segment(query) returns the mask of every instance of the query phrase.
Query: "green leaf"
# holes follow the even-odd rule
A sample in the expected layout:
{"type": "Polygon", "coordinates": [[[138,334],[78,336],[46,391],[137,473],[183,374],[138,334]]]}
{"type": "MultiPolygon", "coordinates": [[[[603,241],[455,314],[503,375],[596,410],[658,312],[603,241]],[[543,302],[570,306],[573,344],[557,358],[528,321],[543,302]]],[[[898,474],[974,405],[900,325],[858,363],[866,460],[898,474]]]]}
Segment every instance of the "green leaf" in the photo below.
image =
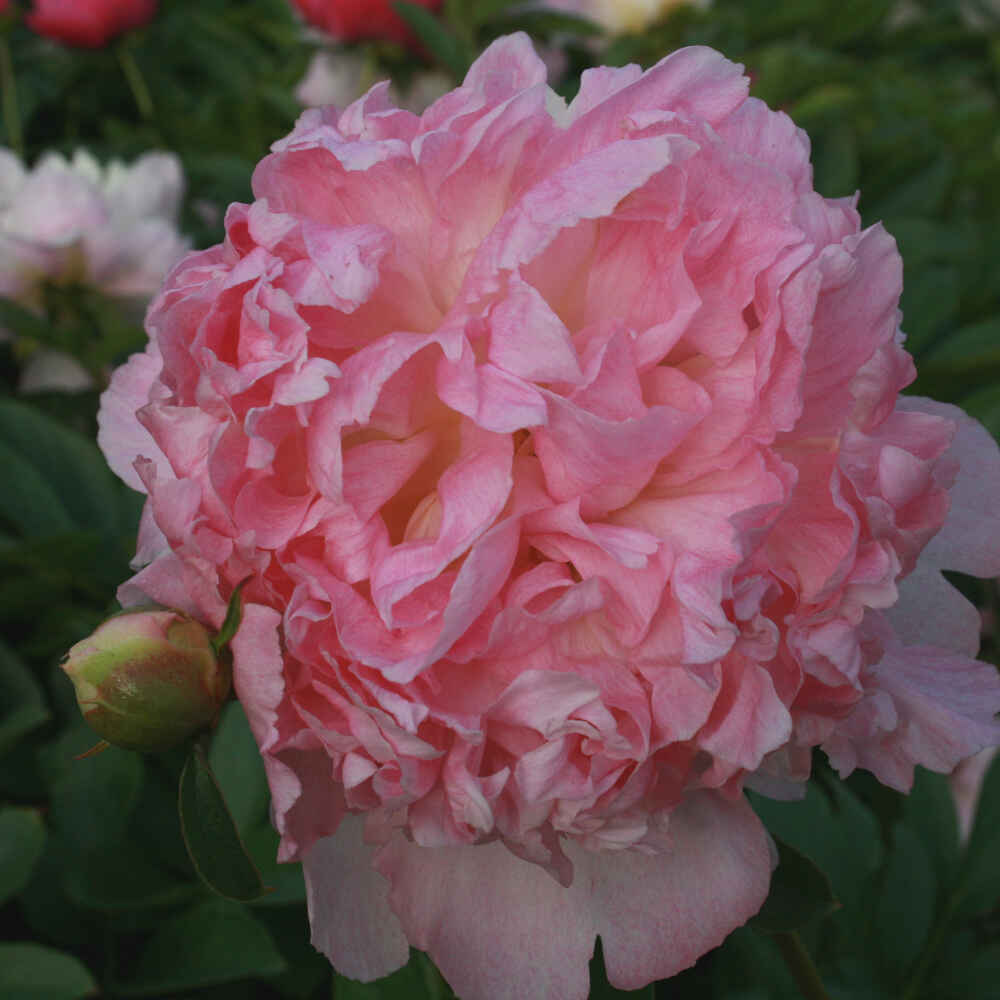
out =
{"type": "Polygon", "coordinates": [[[225,795],[229,810],[238,829],[245,830],[266,820],[269,798],[268,787],[262,761],[243,709],[238,701],[231,701],[223,708],[218,724],[212,733],[208,757],[209,765],[225,795]]]}
{"type": "Polygon", "coordinates": [[[28,882],[35,866],[44,851],[46,832],[39,811],[23,808],[5,807],[0,810],[0,905],[19,892],[28,882]]]}
{"type": "Polygon", "coordinates": [[[180,778],[178,803],[182,833],[193,864],[200,878],[214,891],[227,899],[246,901],[258,898],[264,890],[260,874],[248,854],[201,746],[196,744],[188,757],[180,778]]]}
{"type": "Polygon", "coordinates": [[[0,485],[0,524],[8,527],[26,538],[68,533],[73,529],[73,522],[61,498],[52,485],[46,481],[37,469],[0,439],[0,466],[5,471],[0,485]]]}
{"type": "Polygon", "coordinates": [[[411,950],[410,961],[394,973],[370,983],[360,983],[339,974],[334,973],[333,1000],[416,1000],[446,1000],[454,995],[428,957],[419,951],[411,950]]]}
{"type": "Polygon", "coordinates": [[[138,960],[134,973],[127,981],[114,984],[114,992],[129,997],[156,995],[175,996],[178,992],[254,978],[264,978],[282,974],[286,965],[266,928],[237,903],[218,899],[198,904],[164,923],[152,936],[138,960]]]}
{"type": "Polygon", "coordinates": [[[878,823],[870,811],[840,781],[833,781],[830,790],[825,790],[815,779],[808,783],[805,799],[795,802],[775,801],[750,793],[751,804],[774,837],[793,847],[815,863],[829,878],[835,896],[847,907],[853,908],[859,900],[863,888],[879,865],[882,856],[878,823]]]}
{"type": "Polygon", "coordinates": [[[72,1000],[95,995],[98,991],[97,984],[87,968],[75,957],[51,948],[31,943],[0,943],[0,995],[6,1000],[72,1000]]]}
{"type": "Polygon", "coordinates": [[[992,909],[1000,899],[1000,754],[998,754],[985,775],[981,788],[978,806],[972,829],[961,864],[956,891],[961,896],[957,912],[961,915],[977,914],[992,909]]]}
{"type": "Polygon", "coordinates": [[[914,785],[910,793],[903,801],[903,817],[906,824],[919,838],[925,850],[931,859],[940,885],[947,886],[953,883],[960,857],[960,849],[958,823],[953,796],[947,776],[931,772],[922,767],[916,767],[914,785]]]}
{"type": "Polygon", "coordinates": [[[883,970],[887,981],[894,984],[901,984],[906,972],[920,953],[930,931],[934,916],[937,885],[930,859],[918,836],[902,823],[895,828],[883,881],[876,896],[873,928],[875,956],[883,970]]]}
{"type": "Polygon", "coordinates": [[[255,907],[270,907],[304,903],[306,898],[304,879],[301,862],[277,863],[279,837],[267,819],[247,831],[244,838],[246,849],[257,866],[267,890],[253,902],[255,907]]]}
{"type": "Polygon", "coordinates": [[[133,810],[138,800],[143,781],[144,763],[139,755],[116,747],[112,747],[96,755],[85,759],[69,761],[52,786],[50,818],[53,830],[63,835],[81,857],[91,853],[99,854],[109,846],[123,840],[133,810]]]}
{"type": "Polygon", "coordinates": [[[71,524],[115,534],[122,530],[117,520],[118,492],[111,474],[102,455],[89,439],[45,416],[37,409],[7,398],[0,401],[0,441],[30,466],[56,496],[72,520],[71,524]]]}
{"type": "Polygon", "coordinates": [[[772,936],[755,932],[748,927],[740,927],[730,934],[717,952],[710,966],[714,989],[711,995],[727,1000],[741,996],[748,1000],[803,1000],[772,936]],[[753,988],[755,984],[767,984],[759,987],[759,994],[753,988]]]}
{"type": "Polygon", "coordinates": [[[835,911],[839,905],[834,896],[829,880],[822,870],[806,856],[780,840],[776,839],[780,863],[772,876],[770,891],[765,904],[750,924],[756,928],[769,932],[791,932],[835,911]]]}
{"type": "Polygon", "coordinates": [[[28,669],[8,646],[0,640],[0,758],[7,753],[29,732],[48,721],[50,715],[40,686],[28,669]]]}
{"type": "Polygon", "coordinates": [[[420,40],[439,62],[459,80],[463,79],[471,63],[469,56],[460,40],[436,17],[425,8],[402,0],[395,0],[393,7],[414,31],[420,40]]]}

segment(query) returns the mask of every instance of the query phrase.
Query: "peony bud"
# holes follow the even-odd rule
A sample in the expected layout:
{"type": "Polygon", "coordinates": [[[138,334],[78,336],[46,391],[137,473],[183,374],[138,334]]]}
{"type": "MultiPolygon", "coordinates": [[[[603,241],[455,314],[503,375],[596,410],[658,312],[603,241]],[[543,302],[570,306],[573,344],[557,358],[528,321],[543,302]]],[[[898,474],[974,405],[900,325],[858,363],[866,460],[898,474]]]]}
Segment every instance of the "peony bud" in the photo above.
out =
{"type": "Polygon", "coordinates": [[[229,693],[231,677],[229,667],[220,661],[212,645],[212,635],[204,626],[182,613],[170,610],[149,610],[116,616],[101,625],[92,635],[73,646],[62,665],[75,686],[78,703],[89,725],[108,742],[129,749],[152,752],[174,746],[211,723],[229,693]]]}

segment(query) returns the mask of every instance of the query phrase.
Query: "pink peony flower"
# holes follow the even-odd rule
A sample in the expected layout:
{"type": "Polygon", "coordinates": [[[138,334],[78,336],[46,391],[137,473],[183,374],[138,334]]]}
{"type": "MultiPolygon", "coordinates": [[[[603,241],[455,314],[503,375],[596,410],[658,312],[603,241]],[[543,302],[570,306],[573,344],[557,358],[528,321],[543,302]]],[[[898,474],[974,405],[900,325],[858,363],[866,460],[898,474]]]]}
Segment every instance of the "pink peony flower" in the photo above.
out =
{"type": "Polygon", "coordinates": [[[218,626],[233,588],[246,577],[244,622],[234,641],[234,682],[266,761],[283,859],[303,859],[314,942],[346,976],[372,980],[405,963],[409,944],[427,951],[463,998],[585,997],[595,936],[601,934],[610,982],[628,990],[689,966],[761,907],[773,863],[769,838],[742,795],[744,785],[794,797],[820,744],[843,775],[861,765],[895,788],[908,788],[916,762],[941,771],[999,738],[996,670],[975,660],[978,616],[939,571],[1000,574],[1000,453],[984,430],[953,407],[897,395],[915,373],[899,332],[900,255],[882,226],[861,229],[854,199],[826,200],[812,190],[807,137],[785,116],[748,97],[742,70],[708,48],[681,49],[644,74],[637,66],[589,70],[569,107],[551,92],[526,35],[493,43],[457,88],[418,117],[392,107],[381,84],[345,110],[308,111],[254,173],[255,203],[229,208],[226,243],[183,260],[149,311],[150,346],[117,372],[102,405],[100,442],[117,474],[148,495],[136,575],[119,593],[125,605],[151,597],[218,626]]]}
{"type": "Polygon", "coordinates": [[[26,18],[27,24],[37,33],[72,46],[95,48],[101,47],[117,36],[148,23],[156,14],[158,0],[34,0],[33,8],[26,18]]]}
{"type": "MultiPolygon", "coordinates": [[[[307,22],[334,38],[344,41],[356,41],[366,39],[386,39],[404,43],[412,42],[413,36],[408,25],[396,12],[390,0],[292,0],[293,5],[297,8],[307,22]]],[[[442,0],[411,0],[416,4],[435,11],[441,6],[442,0]]]]}

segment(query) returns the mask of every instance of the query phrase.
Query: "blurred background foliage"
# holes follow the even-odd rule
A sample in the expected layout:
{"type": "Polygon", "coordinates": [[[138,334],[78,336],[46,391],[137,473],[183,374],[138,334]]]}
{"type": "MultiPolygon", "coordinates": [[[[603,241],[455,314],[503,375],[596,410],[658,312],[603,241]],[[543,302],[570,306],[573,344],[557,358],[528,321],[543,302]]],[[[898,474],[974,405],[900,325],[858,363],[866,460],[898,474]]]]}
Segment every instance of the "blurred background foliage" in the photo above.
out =
{"type": "MultiPolygon", "coordinates": [[[[303,882],[298,866],[276,866],[266,783],[245,719],[235,701],[226,707],[208,755],[244,841],[271,891],[249,904],[220,899],[198,882],[182,843],[175,802],[182,754],[139,755],[116,749],[76,761],[94,742],[58,663],[64,652],[115,609],[114,588],[129,575],[140,500],[110,473],[94,443],[97,396],[111,366],[144,344],[137,319],[91,290],[54,289],[43,318],[0,301],[0,322],[17,336],[0,345],[0,996],[61,999],[75,996],[336,999],[448,997],[447,987],[422,955],[389,979],[366,987],[338,977],[309,945],[303,882]],[[67,349],[99,377],[94,390],[18,392],[21,370],[33,351],[45,346],[67,349]]],[[[559,91],[572,96],[581,70],[598,62],[651,64],[682,44],[707,43],[747,65],[756,95],[787,111],[812,137],[817,190],[828,196],[860,195],[865,222],[883,221],[899,242],[905,260],[904,325],[921,374],[914,390],[960,404],[1000,436],[1000,15],[986,0],[716,0],[709,8],[677,7],[640,34],[611,38],[578,18],[507,0],[448,0],[438,19],[408,11],[424,45],[419,56],[383,42],[361,47],[372,71],[405,84],[426,64],[458,80],[477,52],[499,33],[527,29],[543,51],[563,53],[559,91]]],[[[989,772],[972,837],[962,844],[946,779],[922,772],[909,799],[884,790],[862,773],[841,784],[820,759],[804,805],[754,801],[784,852],[767,913],[685,974],[635,994],[669,999],[782,1000],[800,995],[781,955],[795,930],[814,955],[834,1000],[985,1000],[1000,996],[1000,768],[989,772]]],[[[0,145],[18,145],[29,164],[48,150],[88,149],[103,161],[163,148],[179,154],[188,180],[181,227],[199,248],[219,241],[226,205],[249,199],[252,168],[301,112],[293,92],[318,44],[281,0],[166,0],[152,24],[100,50],[71,49],[46,41],[16,22],[5,27],[21,135],[3,131],[0,145]]],[[[593,965],[593,998],[623,996],[606,984],[598,956],[593,965]]],[[[996,609],[992,585],[969,591],[990,616],[996,609]]],[[[985,656],[997,658],[988,635],[985,656]]]]}

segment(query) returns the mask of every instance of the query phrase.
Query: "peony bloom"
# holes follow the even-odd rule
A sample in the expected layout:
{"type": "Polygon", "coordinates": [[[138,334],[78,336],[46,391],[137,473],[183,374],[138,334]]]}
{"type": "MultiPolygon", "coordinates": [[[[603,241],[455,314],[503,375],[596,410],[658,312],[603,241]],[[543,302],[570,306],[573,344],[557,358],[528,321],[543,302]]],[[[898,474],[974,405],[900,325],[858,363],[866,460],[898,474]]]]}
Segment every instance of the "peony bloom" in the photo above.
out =
{"type": "Polygon", "coordinates": [[[233,588],[245,578],[243,623],[233,642],[235,686],[265,758],[283,859],[303,859],[314,942],[345,975],[368,981],[404,964],[410,944],[427,951],[463,998],[587,997],[589,958],[600,933],[610,982],[628,990],[688,967],[761,907],[773,865],[770,840],[741,793],[744,785],[794,797],[820,744],[843,775],[859,765],[904,790],[917,763],[943,771],[999,737],[1000,684],[994,669],[975,660],[978,616],[939,571],[1000,574],[1000,453],[984,430],[953,407],[897,395],[915,373],[899,332],[900,255],[881,225],[862,229],[853,199],[826,200],[812,190],[807,137],[784,115],[749,97],[742,69],[708,48],[681,49],[644,74],[637,66],[589,70],[569,107],[547,88],[544,68],[524,34],[494,42],[459,87],[418,116],[392,107],[383,83],[345,110],[308,111],[254,173],[255,203],[229,208],[226,243],[183,260],[149,311],[149,347],[117,372],[102,404],[100,442],[118,475],[148,494],[136,574],[118,594],[125,605],[152,597],[218,626],[233,588]]]}
{"type": "MultiPolygon", "coordinates": [[[[334,38],[344,41],[355,41],[367,39],[386,39],[404,43],[412,41],[412,35],[407,24],[393,9],[392,0],[291,0],[307,22],[334,38]]],[[[438,10],[443,0],[413,0],[411,1],[430,10],[438,10]]]]}
{"type": "Polygon", "coordinates": [[[91,48],[102,47],[115,37],[148,23],[156,14],[157,0],[34,0],[33,8],[26,18],[27,24],[37,33],[72,46],[91,48]]]}
{"type": "Polygon", "coordinates": [[[579,15],[600,25],[613,35],[641,31],[665,16],[673,8],[688,4],[701,7],[707,7],[709,0],[546,0],[546,5],[579,15]]]}
{"type": "Polygon", "coordinates": [[[168,270],[188,248],[176,225],[184,185],[180,160],[171,153],[147,153],[128,166],[116,160],[103,167],[87,152],[78,151],[70,161],[55,153],[46,154],[30,172],[12,152],[0,148],[0,294],[30,306],[38,304],[43,282],[81,282],[114,297],[145,304],[158,288],[168,270]]]}

